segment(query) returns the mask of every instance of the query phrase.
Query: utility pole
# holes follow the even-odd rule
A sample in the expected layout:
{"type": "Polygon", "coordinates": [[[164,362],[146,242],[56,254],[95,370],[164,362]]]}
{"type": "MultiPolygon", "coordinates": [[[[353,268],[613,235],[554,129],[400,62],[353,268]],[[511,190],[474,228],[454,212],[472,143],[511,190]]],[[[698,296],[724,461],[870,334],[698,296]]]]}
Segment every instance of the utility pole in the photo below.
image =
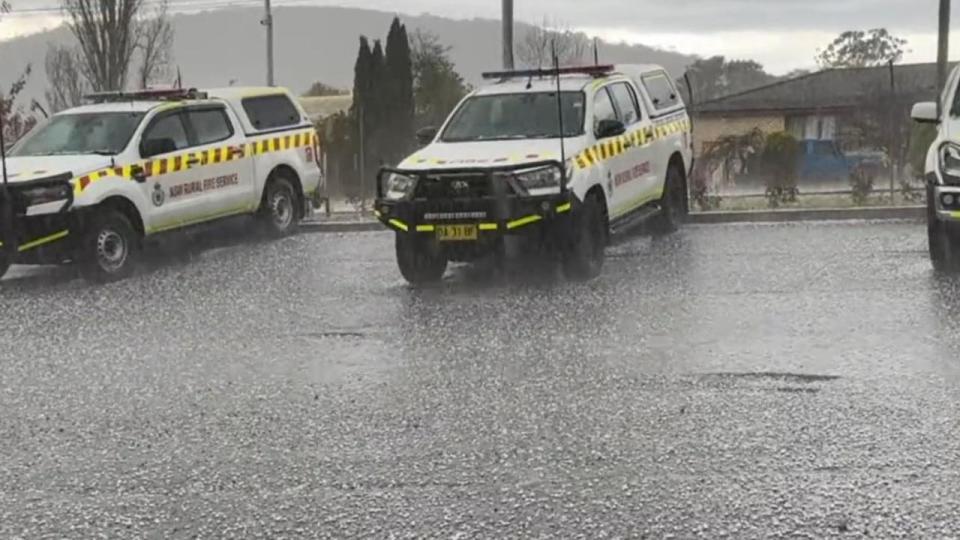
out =
{"type": "Polygon", "coordinates": [[[899,173],[900,147],[899,125],[896,114],[898,101],[896,87],[894,60],[892,59],[888,62],[889,72],[890,94],[890,106],[888,107],[891,118],[889,119],[890,135],[888,143],[890,151],[890,202],[891,206],[895,206],[895,183],[899,173]]]}
{"type": "Polygon", "coordinates": [[[273,19],[271,7],[271,0],[265,0],[265,17],[260,23],[266,27],[266,44],[267,66],[267,86],[274,86],[274,66],[273,19]]]}
{"type": "Polygon", "coordinates": [[[367,194],[366,189],[366,163],[365,135],[364,126],[365,122],[363,105],[358,106],[359,136],[359,161],[361,200],[361,212],[366,211],[366,198],[367,194]]]}
{"type": "Polygon", "coordinates": [[[946,83],[949,58],[949,38],[950,22],[951,0],[940,0],[939,5],[939,24],[937,85],[938,93],[937,97],[938,111],[938,117],[942,117],[943,112],[940,97],[946,83]]]}
{"type": "Polygon", "coordinates": [[[503,66],[504,70],[514,70],[514,53],[513,49],[514,41],[513,33],[514,29],[514,19],[513,0],[502,0],[502,28],[503,66]]]}

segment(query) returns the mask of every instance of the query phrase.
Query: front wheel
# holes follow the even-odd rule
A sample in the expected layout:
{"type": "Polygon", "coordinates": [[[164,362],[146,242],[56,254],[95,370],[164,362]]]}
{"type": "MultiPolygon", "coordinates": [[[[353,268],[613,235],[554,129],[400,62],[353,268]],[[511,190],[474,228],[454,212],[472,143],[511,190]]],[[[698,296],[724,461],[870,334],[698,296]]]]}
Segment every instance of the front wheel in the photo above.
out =
{"type": "Polygon", "coordinates": [[[563,270],[568,279],[579,281],[586,281],[597,277],[601,272],[604,265],[608,223],[603,207],[597,195],[589,195],[573,217],[572,236],[563,258],[563,270]]]}
{"type": "Polygon", "coordinates": [[[664,187],[664,191],[659,204],[661,212],[653,219],[652,230],[655,235],[666,235],[677,231],[684,215],[685,181],[683,170],[676,165],[671,165],[668,169],[664,187]]]}
{"type": "Polygon", "coordinates": [[[927,215],[928,243],[930,259],[935,270],[939,272],[952,273],[960,271],[960,232],[955,226],[951,227],[949,223],[939,220],[936,214],[935,204],[932,187],[928,187],[927,215]]]}
{"type": "Polygon", "coordinates": [[[140,248],[140,236],[125,215],[118,211],[108,209],[93,217],[81,242],[78,256],[81,266],[81,272],[87,280],[104,283],[122,280],[130,276],[135,270],[137,255],[140,248]]]}
{"type": "Polygon", "coordinates": [[[276,237],[284,237],[296,232],[299,225],[300,216],[298,210],[298,198],[291,182],[283,176],[276,176],[269,182],[259,213],[260,220],[265,231],[270,235],[276,237]]]}
{"type": "Polygon", "coordinates": [[[397,232],[395,241],[396,255],[399,269],[404,279],[414,286],[430,285],[440,282],[447,268],[448,261],[432,238],[420,237],[412,234],[397,232]]]}

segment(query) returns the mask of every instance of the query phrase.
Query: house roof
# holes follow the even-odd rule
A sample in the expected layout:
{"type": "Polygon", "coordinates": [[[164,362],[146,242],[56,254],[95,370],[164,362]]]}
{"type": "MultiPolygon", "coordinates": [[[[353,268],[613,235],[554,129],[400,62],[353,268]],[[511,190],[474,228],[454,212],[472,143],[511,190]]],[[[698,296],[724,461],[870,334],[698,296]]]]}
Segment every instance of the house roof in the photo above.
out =
{"type": "MultiPolygon", "coordinates": [[[[854,108],[861,104],[866,96],[875,95],[879,92],[890,92],[890,66],[863,68],[831,69],[809,74],[703,102],[695,108],[698,113],[716,113],[779,111],[854,108]]],[[[933,63],[923,64],[895,65],[893,69],[895,89],[898,96],[918,101],[936,99],[937,64],[933,63]]]]}
{"type": "Polygon", "coordinates": [[[314,97],[302,97],[298,99],[312,121],[317,121],[337,113],[349,110],[352,105],[353,99],[352,94],[345,94],[345,95],[314,97]]]}

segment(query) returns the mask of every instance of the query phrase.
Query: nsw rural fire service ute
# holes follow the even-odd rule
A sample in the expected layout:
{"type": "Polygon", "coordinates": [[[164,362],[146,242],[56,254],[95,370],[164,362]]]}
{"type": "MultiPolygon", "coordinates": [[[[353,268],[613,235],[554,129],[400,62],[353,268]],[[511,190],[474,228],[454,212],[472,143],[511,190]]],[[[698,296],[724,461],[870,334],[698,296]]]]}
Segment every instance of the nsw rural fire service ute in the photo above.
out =
{"type": "Polygon", "coordinates": [[[317,132],[302,109],[286,90],[275,88],[231,88],[210,91],[180,90],[99,94],[88,97],[94,103],[55,114],[13,147],[5,161],[5,172],[0,197],[0,277],[12,263],[39,264],[78,262],[87,278],[108,282],[129,275],[144,238],[198,224],[242,214],[256,215],[267,232],[280,236],[294,231],[319,191],[322,179],[317,132]]]}
{"type": "Polygon", "coordinates": [[[469,261],[503,250],[507,244],[530,242],[560,255],[565,273],[572,279],[591,279],[600,273],[604,260],[604,249],[611,234],[647,221],[657,235],[675,231],[687,207],[686,179],[692,163],[691,126],[684,103],[666,70],[654,65],[610,65],[487,73],[483,78],[492,82],[464,98],[440,129],[426,129],[417,134],[425,146],[394,168],[380,170],[376,208],[378,219],[396,233],[396,255],[401,274],[414,285],[440,281],[450,261],[469,261]]]}

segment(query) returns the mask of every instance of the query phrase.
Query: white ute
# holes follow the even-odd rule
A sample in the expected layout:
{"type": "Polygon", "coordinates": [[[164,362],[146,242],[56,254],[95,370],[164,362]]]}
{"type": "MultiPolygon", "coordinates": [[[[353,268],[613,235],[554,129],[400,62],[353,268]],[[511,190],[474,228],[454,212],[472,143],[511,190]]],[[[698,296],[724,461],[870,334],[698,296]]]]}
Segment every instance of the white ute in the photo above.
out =
{"type": "Polygon", "coordinates": [[[3,246],[0,252],[0,277],[11,264],[55,264],[78,261],[85,276],[96,281],[110,281],[129,276],[144,238],[231,216],[255,214],[266,231],[278,237],[294,232],[318,194],[322,182],[318,135],[306,114],[288,91],[276,88],[233,88],[218,90],[163,90],[89,95],[90,104],[53,115],[14,146],[6,159],[7,184],[0,191],[0,224],[3,246]]]}
{"type": "Polygon", "coordinates": [[[427,128],[417,134],[425,146],[394,168],[383,169],[378,180],[377,217],[396,234],[396,254],[400,272],[412,285],[440,281],[449,261],[470,261],[504,249],[506,243],[532,241],[532,246],[546,246],[560,255],[565,273],[572,279],[591,279],[600,273],[609,235],[650,219],[656,234],[675,231],[687,208],[686,180],[693,159],[691,127],[686,108],[669,74],[655,65],[621,65],[487,73],[483,78],[493,82],[468,95],[455,109],[441,129],[427,128]]]}
{"type": "Polygon", "coordinates": [[[911,115],[917,122],[937,124],[937,135],[927,154],[925,169],[929,255],[936,271],[960,272],[960,141],[960,91],[957,84],[960,79],[960,65],[951,72],[939,102],[927,102],[915,104],[911,115]]]}

